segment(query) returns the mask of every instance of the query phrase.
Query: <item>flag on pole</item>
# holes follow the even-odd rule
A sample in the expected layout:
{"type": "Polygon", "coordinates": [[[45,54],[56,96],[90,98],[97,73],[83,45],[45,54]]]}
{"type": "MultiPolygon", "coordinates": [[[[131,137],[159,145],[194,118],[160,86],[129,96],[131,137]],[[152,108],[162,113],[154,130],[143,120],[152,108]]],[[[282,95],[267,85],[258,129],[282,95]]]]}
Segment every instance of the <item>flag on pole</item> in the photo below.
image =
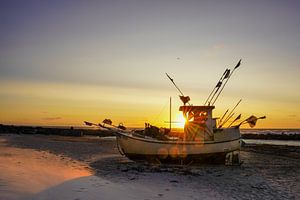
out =
{"type": "Polygon", "coordinates": [[[105,124],[112,125],[112,121],[109,119],[104,119],[103,122],[105,124]]]}
{"type": "Polygon", "coordinates": [[[224,79],[229,78],[230,74],[230,69],[227,69],[225,73],[224,79]]]}
{"type": "Polygon", "coordinates": [[[240,115],[233,121],[239,120],[241,117],[241,113],[240,115]]]}
{"type": "Polygon", "coordinates": [[[253,115],[251,116],[245,120],[249,125],[252,129],[254,126],[255,126],[258,119],[256,116],[253,115]]]}
{"type": "Polygon", "coordinates": [[[241,114],[239,114],[231,123],[228,127],[231,127],[232,124],[241,118],[241,114]]]}
{"type": "Polygon", "coordinates": [[[174,82],[172,78],[166,73],[167,77],[172,81],[170,82],[174,82]]]}
{"type": "Polygon", "coordinates": [[[234,69],[238,68],[239,67],[241,63],[241,58],[237,64],[234,69]]]}
{"type": "Polygon", "coordinates": [[[181,101],[185,104],[184,105],[190,101],[190,97],[188,96],[179,96],[181,101]]]}
{"type": "Polygon", "coordinates": [[[217,88],[221,87],[222,83],[222,81],[219,81],[216,86],[217,88]]]}
{"type": "Polygon", "coordinates": [[[93,123],[85,121],[84,120],[85,125],[90,126],[94,125],[93,124],[93,123]]]}

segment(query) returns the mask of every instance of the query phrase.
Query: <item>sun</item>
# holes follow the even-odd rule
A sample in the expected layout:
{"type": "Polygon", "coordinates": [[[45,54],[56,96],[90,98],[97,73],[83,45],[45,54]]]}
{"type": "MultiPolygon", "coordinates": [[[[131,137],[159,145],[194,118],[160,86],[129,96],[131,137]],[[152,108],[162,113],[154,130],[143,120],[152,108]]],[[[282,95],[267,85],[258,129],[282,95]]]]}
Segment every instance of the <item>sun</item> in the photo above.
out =
{"type": "Polygon", "coordinates": [[[185,122],[186,124],[186,119],[184,117],[182,113],[178,113],[177,115],[176,113],[176,118],[175,122],[176,120],[176,125],[174,125],[178,128],[184,128],[185,122]]]}

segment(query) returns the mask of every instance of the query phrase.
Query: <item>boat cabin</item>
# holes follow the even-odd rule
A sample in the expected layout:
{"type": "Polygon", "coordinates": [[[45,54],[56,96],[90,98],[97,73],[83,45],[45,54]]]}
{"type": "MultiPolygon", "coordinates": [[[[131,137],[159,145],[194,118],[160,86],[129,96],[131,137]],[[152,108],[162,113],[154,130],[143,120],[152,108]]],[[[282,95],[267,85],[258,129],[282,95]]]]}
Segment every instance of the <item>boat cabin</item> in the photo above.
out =
{"type": "Polygon", "coordinates": [[[188,106],[184,105],[179,108],[179,111],[183,111],[183,115],[186,120],[184,131],[186,135],[185,138],[188,140],[194,140],[199,134],[203,136],[201,137],[206,140],[211,140],[209,139],[213,137],[213,130],[216,126],[216,120],[212,118],[212,110],[216,107],[212,106],[188,106]]]}

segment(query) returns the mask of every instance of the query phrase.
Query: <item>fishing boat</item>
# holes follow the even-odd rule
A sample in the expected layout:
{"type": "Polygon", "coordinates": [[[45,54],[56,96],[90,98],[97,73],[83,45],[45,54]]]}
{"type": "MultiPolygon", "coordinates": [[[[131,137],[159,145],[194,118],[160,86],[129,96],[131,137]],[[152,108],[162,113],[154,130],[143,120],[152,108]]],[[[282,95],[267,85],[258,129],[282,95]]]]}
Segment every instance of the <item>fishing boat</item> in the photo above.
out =
{"type": "Polygon", "coordinates": [[[171,134],[163,129],[158,130],[152,126],[146,127],[142,134],[138,134],[134,132],[129,132],[119,131],[117,135],[117,142],[120,152],[132,160],[144,160],[161,163],[185,163],[198,162],[221,163],[225,163],[227,157],[232,163],[232,159],[235,159],[235,163],[239,163],[239,152],[241,144],[239,127],[221,128],[216,128],[216,119],[212,118],[212,111],[215,106],[182,106],[178,109],[182,111],[186,118],[190,118],[186,123],[181,137],[169,139],[166,135],[171,134]],[[161,138],[157,136],[161,134],[161,138]],[[193,115],[192,120],[191,115],[193,115]]]}
{"type": "MultiPolygon", "coordinates": [[[[189,103],[190,97],[184,95],[171,77],[167,74],[168,77],[180,93],[180,99],[184,104],[178,108],[185,120],[184,128],[182,132],[173,133],[171,127],[171,112],[170,115],[170,128],[159,128],[146,123],[144,130],[127,130],[122,124],[118,126],[113,126],[111,120],[105,119],[102,124],[97,125],[114,131],[116,135],[118,149],[121,154],[133,160],[140,160],[158,163],[174,163],[187,164],[195,162],[223,163],[231,165],[237,165],[241,163],[239,153],[241,146],[241,142],[240,126],[245,123],[255,124],[257,120],[265,117],[258,118],[253,115],[234,126],[234,123],[240,120],[241,114],[233,120],[230,125],[224,128],[224,125],[232,118],[234,109],[237,107],[241,100],[235,105],[231,112],[226,111],[221,119],[213,117],[214,104],[235,70],[241,65],[241,59],[233,70],[227,68],[203,105],[197,106],[189,103]]],[[[88,125],[96,125],[89,122],[84,122],[88,125]]],[[[170,106],[171,108],[171,99],[170,106]]]]}

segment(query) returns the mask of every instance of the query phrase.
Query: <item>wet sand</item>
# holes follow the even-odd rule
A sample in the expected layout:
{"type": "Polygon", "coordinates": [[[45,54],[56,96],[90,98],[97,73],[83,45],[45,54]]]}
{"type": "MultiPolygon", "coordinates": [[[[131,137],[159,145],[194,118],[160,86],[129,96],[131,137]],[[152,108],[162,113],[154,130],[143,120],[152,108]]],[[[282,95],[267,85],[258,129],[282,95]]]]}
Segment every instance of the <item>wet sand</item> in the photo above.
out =
{"type": "Polygon", "coordinates": [[[89,199],[167,199],[300,199],[300,147],[295,147],[264,145],[253,145],[244,147],[241,153],[242,158],[244,162],[242,166],[205,165],[197,166],[159,166],[133,162],[119,154],[113,138],[77,137],[5,134],[0,136],[0,199],[89,199]]]}

